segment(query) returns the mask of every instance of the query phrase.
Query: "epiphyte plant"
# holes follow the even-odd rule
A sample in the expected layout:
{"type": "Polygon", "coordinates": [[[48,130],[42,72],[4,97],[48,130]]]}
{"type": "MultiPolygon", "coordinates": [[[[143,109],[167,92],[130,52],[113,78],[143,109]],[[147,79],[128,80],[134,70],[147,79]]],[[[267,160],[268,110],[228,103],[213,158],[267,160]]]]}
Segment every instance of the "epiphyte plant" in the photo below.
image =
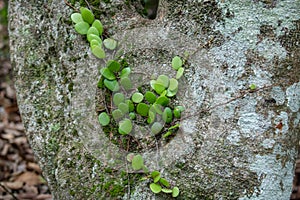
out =
{"type": "Polygon", "coordinates": [[[89,9],[82,7],[80,9],[80,13],[73,13],[71,16],[72,21],[75,23],[75,29],[79,34],[88,36],[87,37],[87,39],[90,44],[90,47],[93,54],[98,58],[102,59],[106,57],[106,55],[103,46],[109,50],[113,50],[117,47],[117,43],[114,39],[108,38],[103,41],[102,40],[103,26],[101,22],[97,18],[96,21],[94,15],[89,9]]]}
{"type": "Polygon", "coordinates": [[[151,179],[151,182],[149,186],[152,192],[156,194],[160,193],[161,192],[169,194],[171,194],[174,198],[178,196],[180,191],[178,187],[176,186],[171,186],[170,182],[166,179],[162,177],[160,172],[155,170],[151,172],[149,172],[148,168],[144,165],[144,161],[142,156],[139,154],[135,154],[131,153],[127,155],[127,161],[131,163],[131,168],[132,166],[133,170],[138,171],[143,170],[146,175],[146,176],[141,179],[144,180],[151,179]]]}
{"type": "MultiPolygon", "coordinates": [[[[98,120],[102,127],[110,126],[112,130],[118,130],[112,134],[118,134],[122,136],[126,136],[134,130],[135,121],[142,122],[144,126],[149,125],[150,135],[155,137],[168,138],[175,134],[180,125],[177,121],[181,118],[181,114],[184,110],[184,106],[176,105],[171,101],[175,99],[179,86],[178,80],[182,77],[184,70],[184,62],[178,55],[172,58],[171,66],[176,72],[175,79],[166,75],[160,75],[155,79],[151,80],[148,86],[143,91],[139,88],[134,88],[130,78],[131,68],[127,65],[123,65],[123,60],[117,59],[106,61],[106,66],[101,68],[100,73],[101,75],[98,82],[97,87],[104,90],[109,100],[106,103],[106,111],[99,112],[98,120]]],[[[103,39],[103,26],[100,20],[95,19],[94,15],[89,9],[81,7],[79,13],[72,13],[71,18],[75,25],[75,30],[82,35],[86,35],[86,38],[90,45],[91,52],[99,59],[104,59],[106,56],[106,51],[111,51],[116,49],[118,44],[116,40],[109,38],[103,39]]],[[[150,185],[151,191],[155,193],[171,193],[173,197],[177,197],[179,193],[178,187],[170,188],[169,182],[165,179],[160,177],[160,172],[156,171],[149,173],[148,169],[144,165],[144,160],[140,154],[128,156],[127,160],[132,163],[132,168],[137,171],[142,169],[145,173],[154,180],[150,185]]]]}

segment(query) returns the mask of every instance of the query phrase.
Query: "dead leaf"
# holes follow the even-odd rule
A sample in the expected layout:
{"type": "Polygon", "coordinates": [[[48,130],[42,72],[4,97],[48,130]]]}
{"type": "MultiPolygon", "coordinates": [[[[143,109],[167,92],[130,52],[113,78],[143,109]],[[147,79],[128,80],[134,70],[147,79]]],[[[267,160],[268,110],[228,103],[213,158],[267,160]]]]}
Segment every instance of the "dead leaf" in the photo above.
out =
{"type": "Polygon", "coordinates": [[[40,176],[33,172],[25,172],[20,175],[16,177],[15,181],[25,182],[28,184],[26,185],[32,186],[37,185],[42,183],[41,178],[40,176]]]}
{"type": "Polygon", "coordinates": [[[15,181],[13,182],[2,182],[2,183],[5,187],[10,189],[13,190],[17,190],[22,188],[23,186],[23,182],[15,181]]]}

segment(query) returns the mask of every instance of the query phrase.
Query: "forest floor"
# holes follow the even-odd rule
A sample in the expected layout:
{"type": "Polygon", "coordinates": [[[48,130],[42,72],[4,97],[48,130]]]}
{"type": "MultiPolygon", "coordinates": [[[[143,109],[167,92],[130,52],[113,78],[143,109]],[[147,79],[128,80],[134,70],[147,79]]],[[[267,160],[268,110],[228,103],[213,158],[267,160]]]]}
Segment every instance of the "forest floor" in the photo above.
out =
{"type": "MultiPolygon", "coordinates": [[[[7,21],[2,19],[6,16],[7,1],[0,0],[0,16],[2,20],[0,18],[0,200],[51,200],[52,198],[50,191],[45,180],[42,175],[42,172],[34,157],[33,152],[26,138],[16,99],[16,94],[13,81],[12,68],[9,58],[9,51],[7,25],[7,21]]],[[[290,200],[300,200],[300,158],[296,163],[295,175],[292,194],[290,200]]],[[[270,199],[274,199],[274,197],[270,197],[270,199]]]]}
{"type": "Polygon", "coordinates": [[[12,68],[9,58],[9,50],[7,24],[6,16],[7,14],[7,1],[0,0],[0,79],[0,200],[51,200],[52,196],[45,180],[42,175],[42,172],[34,157],[33,152],[26,138],[16,99],[16,94],[13,81],[12,68]]]}

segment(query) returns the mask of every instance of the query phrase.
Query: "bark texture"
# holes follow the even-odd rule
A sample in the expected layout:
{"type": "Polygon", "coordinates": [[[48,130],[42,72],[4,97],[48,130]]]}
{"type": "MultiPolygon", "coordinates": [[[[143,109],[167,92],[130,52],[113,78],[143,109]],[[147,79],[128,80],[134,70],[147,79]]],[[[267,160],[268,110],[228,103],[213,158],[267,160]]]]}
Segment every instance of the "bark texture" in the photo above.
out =
{"type": "MultiPolygon", "coordinates": [[[[179,133],[167,144],[140,152],[150,169],[160,170],[171,183],[178,186],[181,192],[178,199],[250,199],[264,200],[273,197],[280,199],[289,199],[291,192],[294,166],[299,140],[300,102],[299,61],[300,18],[299,13],[300,1],[270,1],[234,0],[230,1],[196,0],[184,1],[160,0],[157,19],[153,20],[144,19],[139,15],[137,1],[99,1],[90,1],[89,5],[104,25],[107,34],[118,40],[124,57],[128,59],[137,80],[146,83],[150,78],[141,74],[168,74],[171,58],[176,55],[183,56],[185,52],[189,52],[188,66],[181,84],[183,88],[177,98],[178,102],[186,107],[186,111],[179,133]],[[257,90],[253,91],[249,90],[249,84],[256,84],[257,90]]],[[[110,139],[104,135],[95,110],[97,95],[96,87],[99,76],[98,72],[103,63],[92,55],[84,38],[75,32],[70,17],[74,11],[61,0],[43,1],[15,0],[10,2],[10,36],[11,58],[14,66],[19,105],[28,138],[50,186],[55,199],[167,199],[171,196],[162,194],[155,195],[149,190],[149,181],[139,181],[140,176],[130,172],[125,157],[128,152],[121,151],[119,145],[111,143],[110,139]]],[[[81,1],[83,6],[86,1],[81,1]]],[[[75,7],[80,7],[78,2],[75,7]]]]}

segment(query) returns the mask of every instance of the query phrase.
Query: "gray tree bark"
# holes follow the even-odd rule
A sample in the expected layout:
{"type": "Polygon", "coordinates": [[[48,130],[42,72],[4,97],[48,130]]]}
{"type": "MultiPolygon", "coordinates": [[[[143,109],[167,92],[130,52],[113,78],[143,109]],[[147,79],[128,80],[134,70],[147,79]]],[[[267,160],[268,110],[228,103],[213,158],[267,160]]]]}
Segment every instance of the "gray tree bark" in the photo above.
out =
{"type": "MultiPolygon", "coordinates": [[[[294,166],[299,141],[300,97],[299,66],[300,1],[281,1],[197,0],[183,1],[161,0],[156,20],[143,19],[138,13],[134,1],[118,1],[90,3],[90,7],[103,24],[107,34],[118,40],[124,56],[130,59],[130,64],[136,77],[141,78],[145,84],[149,77],[140,74],[150,74],[171,73],[170,62],[173,56],[189,53],[188,66],[181,84],[183,88],[177,97],[178,102],[186,107],[179,133],[168,143],[162,144],[159,148],[145,149],[140,152],[149,168],[160,170],[165,178],[181,189],[178,199],[288,199],[291,193],[294,166]],[[255,84],[258,88],[253,91],[249,90],[249,84],[255,84]]],[[[18,101],[28,138],[48,182],[55,199],[167,199],[171,196],[162,194],[154,195],[149,188],[149,181],[139,181],[139,174],[131,173],[125,158],[127,153],[105,136],[97,120],[96,105],[97,94],[96,87],[99,76],[98,71],[103,62],[92,55],[84,38],[75,32],[69,16],[74,12],[63,0],[19,1],[10,1],[10,38],[11,58],[14,66],[18,101]]],[[[75,7],[80,8],[78,2],[75,7]]]]}

